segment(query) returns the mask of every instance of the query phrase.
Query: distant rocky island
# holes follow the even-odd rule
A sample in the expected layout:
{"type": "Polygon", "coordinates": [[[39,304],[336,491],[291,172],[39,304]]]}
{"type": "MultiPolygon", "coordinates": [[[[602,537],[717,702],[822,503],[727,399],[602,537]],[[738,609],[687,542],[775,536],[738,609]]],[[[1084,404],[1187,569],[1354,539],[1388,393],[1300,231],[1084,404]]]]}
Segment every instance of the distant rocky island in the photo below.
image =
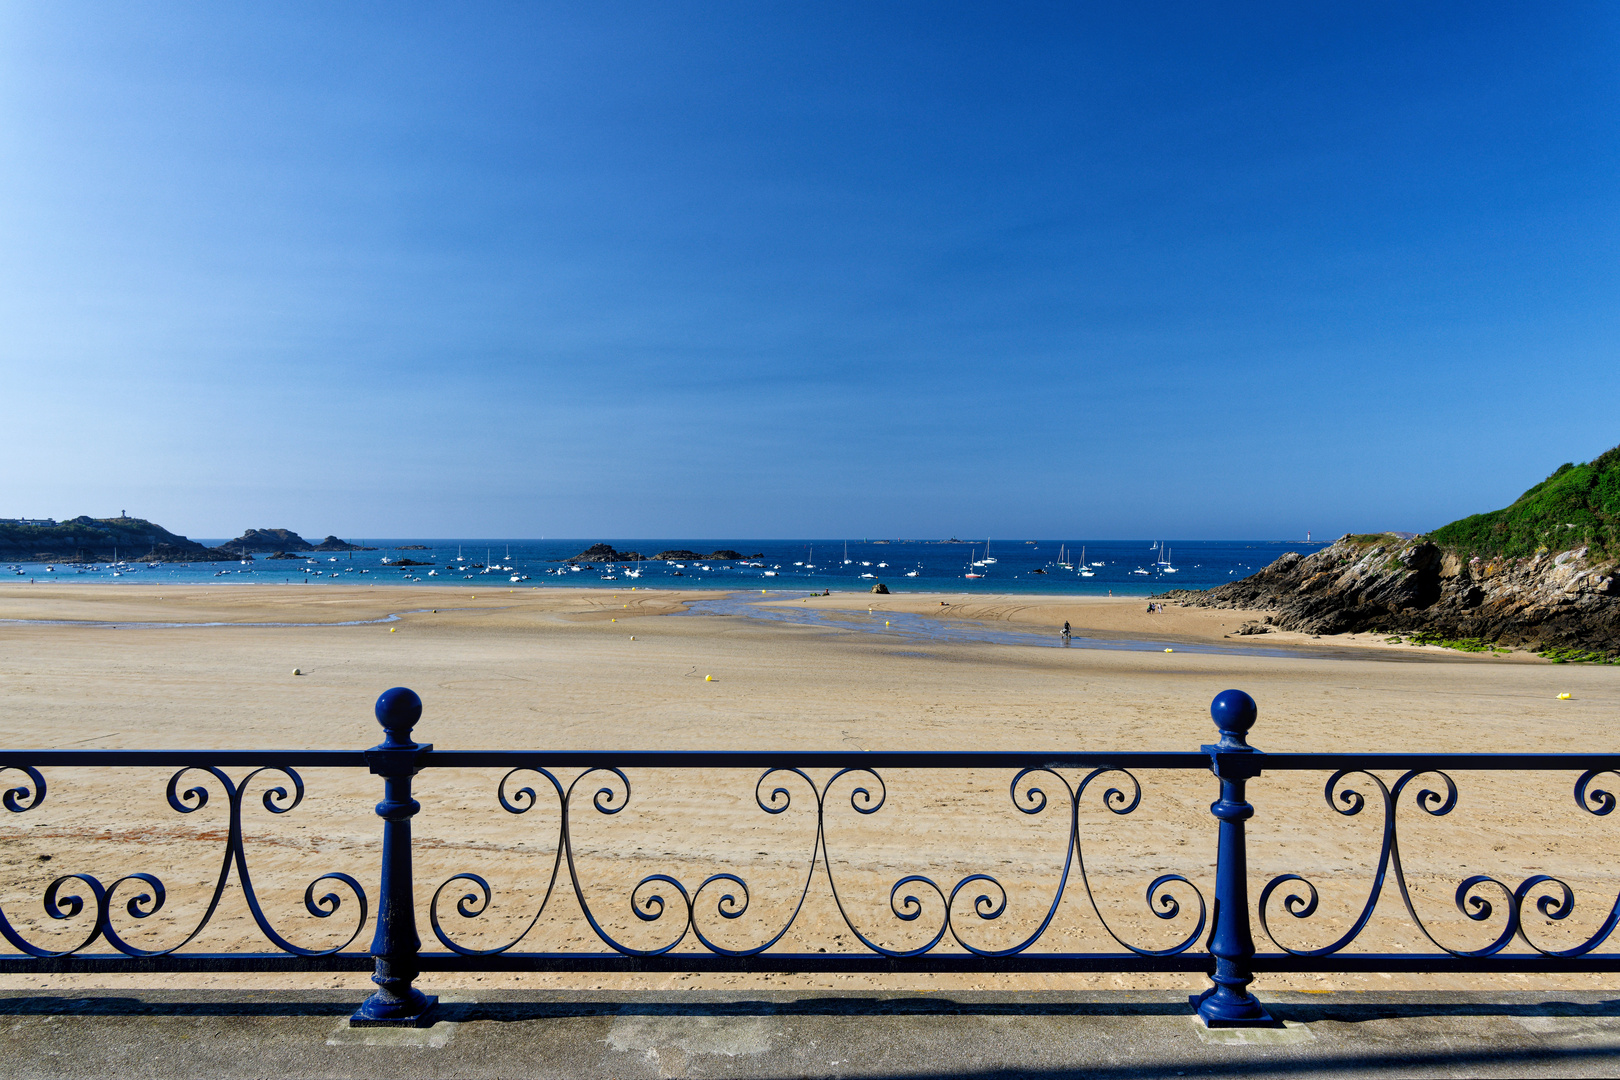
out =
{"type": "Polygon", "coordinates": [[[1270,612],[1264,623],[1248,624],[1240,633],[1265,632],[1269,627],[1315,634],[1378,631],[1474,649],[1493,644],[1533,648],[1556,660],[1620,660],[1620,446],[1585,464],[1566,464],[1504,509],[1465,518],[1418,537],[1391,533],[1348,535],[1308,557],[1291,551],[1248,578],[1205,591],[1175,590],[1160,596],[1185,605],[1270,612]]]}
{"type": "Polygon", "coordinates": [[[298,551],[376,551],[376,547],[364,547],[329,536],[318,544],[313,544],[290,529],[249,529],[236,539],[219,544],[226,550],[250,554],[254,552],[270,552],[287,557],[298,551]]]}
{"type": "Polygon", "coordinates": [[[620,552],[607,543],[596,543],[582,552],[563,561],[570,563],[617,563],[642,561],[648,558],[659,560],[687,561],[708,559],[728,560],[763,557],[759,554],[747,556],[733,550],[723,549],[705,555],[683,549],[665,551],[649,557],[633,551],[620,552]]]}
{"type": "Polygon", "coordinates": [[[374,549],[351,544],[331,535],[314,545],[287,529],[248,529],[241,537],[212,548],[172,532],[147,520],[122,516],[115,518],[98,519],[82,516],[60,522],[52,520],[0,520],[0,557],[15,561],[77,563],[107,562],[120,558],[131,562],[172,563],[235,561],[263,552],[294,559],[290,552],[331,552],[374,549]]]}
{"type": "Polygon", "coordinates": [[[270,552],[280,554],[289,554],[295,552],[338,552],[376,549],[348,543],[330,534],[318,544],[312,544],[291,530],[280,528],[267,529],[248,529],[238,538],[221,545],[225,550],[245,553],[270,552]]]}

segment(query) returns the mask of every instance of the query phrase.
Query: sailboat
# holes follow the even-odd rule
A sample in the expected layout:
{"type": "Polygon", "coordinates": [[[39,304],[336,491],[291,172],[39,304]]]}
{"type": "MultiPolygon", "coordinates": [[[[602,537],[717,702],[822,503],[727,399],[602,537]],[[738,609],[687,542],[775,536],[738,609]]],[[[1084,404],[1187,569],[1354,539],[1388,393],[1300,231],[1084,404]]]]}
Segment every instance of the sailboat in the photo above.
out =
{"type": "Polygon", "coordinates": [[[973,579],[982,578],[982,574],[974,572],[974,567],[983,567],[983,561],[972,561],[972,555],[974,549],[970,549],[970,565],[968,571],[963,577],[973,579]]]}
{"type": "Polygon", "coordinates": [[[1164,557],[1162,561],[1159,565],[1163,572],[1168,573],[1175,573],[1179,570],[1171,564],[1169,554],[1169,549],[1166,547],[1164,557]]]}
{"type": "Polygon", "coordinates": [[[1082,557],[1080,561],[1080,574],[1084,577],[1090,577],[1095,576],[1093,571],[1089,567],[1086,561],[1086,549],[1083,544],[1082,553],[1082,557]]]}
{"type": "Polygon", "coordinates": [[[996,563],[996,559],[990,557],[989,552],[990,542],[987,537],[986,551],[982,560],[983,564],[988,565],[996,563]]]}
{"type": "Polygon", "coordinates": [[[843,564],[847,566],[851,564],[851,561],[848,555],[848,545],[846,540],[844,547],[844,555],[843,564]]]}

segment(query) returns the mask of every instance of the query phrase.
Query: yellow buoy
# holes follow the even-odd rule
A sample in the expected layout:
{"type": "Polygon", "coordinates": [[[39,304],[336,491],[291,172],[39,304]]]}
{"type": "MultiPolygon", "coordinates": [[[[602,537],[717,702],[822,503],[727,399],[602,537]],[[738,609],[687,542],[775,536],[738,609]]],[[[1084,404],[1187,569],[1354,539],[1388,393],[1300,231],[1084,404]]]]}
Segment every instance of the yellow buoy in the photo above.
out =
{"type": "Polygon", "coordinates": [[[391,633],[397,632],[397,628],[393,627],[391,627],[389,631],[391,633]]]}
{"type": "Polygon", "coordinates": [[[616,623],[616,618],[613,618],[611,621],[614,623],[616,623]]]}
{"type": "Polygon", "coordinates": [[[1163,652],[1169,653],[1173,652],[1173,649],[1169,648],[1165,648],[1163,652]]]}
{"type": "Polygon", "coordinates": [[[705,682],[710,682],[714,681],[713,675],[705,675],[705,682]]]}
{"type": "Polygon", "coordinates": [[[890,621],[886,620],[885,622],[885,626],[889,626],[890,625],[890,621]]]}
{"type": "Polygon", "coordinates": [[[300,676],[303,674],[300,668],[294,668],[292,674],[295,676],[300,676]]]}
{"type": "Polygon", "coordinates": [[[432,609],[432,613],[437,613],[437,609],[432,609]]]}
{"type": "Polygon", "coordinates": [[[633,634],[630,638],[631,641],[635,641],[636,639],[634,635],[633,634]]]}
{"type": "Polygon", "coordinates": [[[1564,692],[1557,695],[1558,700],[1566,700],[1570,699],[1572,695],[1568,692],[1564,692]]]}

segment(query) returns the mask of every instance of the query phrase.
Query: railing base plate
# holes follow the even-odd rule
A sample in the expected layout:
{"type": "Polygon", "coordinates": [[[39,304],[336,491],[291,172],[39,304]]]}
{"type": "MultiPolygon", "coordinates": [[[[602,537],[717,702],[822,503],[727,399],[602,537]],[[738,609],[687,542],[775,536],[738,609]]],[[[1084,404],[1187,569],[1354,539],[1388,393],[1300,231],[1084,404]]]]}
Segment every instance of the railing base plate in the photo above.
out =
{"type": "Polygon", "coordinates": [[[424,1005],[420,1011],[411,1015],[398,1017],[376,1018],[364,1016],[362,1010],[357,1010],[349,1019],[349,1026],[353,1028],[370,1027],[415,1028],[431,1027],[434,1022],[439,998],[435,995],[423,995],[424,1005]]]}
{"type": "Polygon", "coordinates": [[[1200,993],[1189,996],[1189,1002],[1199,1020],[1207,1028],[1283,1028],[1284,1024],[1272,1017],[1258,1001],[1251,996],[1248,1000],[1250,1007],[1234,1012],[1222,1012],[1206,1007],[1205,1002],[1217,991],[1213,988],[1200,993]]]}

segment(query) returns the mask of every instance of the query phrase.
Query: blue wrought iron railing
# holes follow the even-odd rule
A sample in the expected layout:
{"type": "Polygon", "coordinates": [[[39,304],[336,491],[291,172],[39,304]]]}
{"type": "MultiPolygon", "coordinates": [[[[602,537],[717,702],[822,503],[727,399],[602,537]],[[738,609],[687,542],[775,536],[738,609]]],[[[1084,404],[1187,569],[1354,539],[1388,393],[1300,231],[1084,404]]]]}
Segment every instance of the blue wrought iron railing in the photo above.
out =
{"type": "Polygon", "coordinates": [[[1593,783],[1604,772],[1620,778],[1620,754],[1266,754],[1247,744],[1257,706],[1236,689],[1218,695],[1210,708],[1221,739],[1195,753],[624,752],[441,751],[411,739],[423,707],[415,692],[397,687],[380,696],[375,710],[386,741],[366,751],[0,751],[0,772],[19,774],[0,797],[10,814],[24,815],[47,801],[46,770],[126,766],[171,769],[164,796],[176,814],[193,814],[211,802],[211,781],[225,793],[229,814],[223,857],[203,914],[183,940],[156,950],[131,943],[127,920],[147,919],[166,906],[166,884],[144,870],[104,884],[89,872],[60,873],[44,887],[44,915],[83,928],[67,948],[46,947],[0,907],[0,934],[15,952],[0,952],[0,973],[370,971],[378,988],[353,1017],[358,1024],[422,1024],[435,1003],[412,985],[424,971],[665,972],[1206,972],[1213,986],[1192,1001],[1210,1026],[1265,1025],[1273,1020],[1248,989],[1257,972],[1620,972],[1620,952],[1599,952],[1620,923],[1620,892],[1587,939],[1557,949],[1540,943],[1525,923],[1529,906],[1550,922],[1568,919],[1576,891],[1560,877],[1535,872],[1516,884],[1486,875],[1467,876],[1455,887],[1455,905],[1470,921],[1492,924],[1496,937],[1478,949],[1449,948],[1424,924],[1401,861],[1397,809],[1405,792],[1428,817],[1447,816],[1459,802],[1452,772],[1569,773],[1578,811],[1601,818],[1613,812],[1617,798],[1593,783]],[[693,886],[663,872],[642,876],[629,891],[629,908],[642,923],[669,922],[662,944],[643,948],[621,940],[593,908],[578,871],[572,826],[587,791],[591,812],[617,816],[631,800],[629,769],[682,770],[758,769],[752,799],[764,815],[782,815],[804,791],[815,801],[814,843],[790,914],[781,925],[747,947],[730,947],[702,927],[698,902],[708,894],[720,919],[735,920],[750,906],[750,886],[739,873],[716,872],[693,886]],[[952,882],[918,874],[902,875],[888,891],[889,914],[900,923],[918,924],[931,892],[940,906],[939,923],[920,945],[891,947],[850,915],[825,827],[834,784],[848,785],[850,810],[871,818],[890,798],[882,774],[898,770],[969,770],[1009,775],[1013,808],[1025,815],[1065,813],[1068,839],[1053,900],[1030,932],[997,948],[975,943],[959,920],[996,921],[1007,908],[1008,890],[990,873],[969,873],[952,882]],[[507,943],[481,949],[457,940],[440,915],[452,902],[458,919],[475,921],[491,906],[492,886],[478,873],[459,871],[437,884],[426,910],[441,950],[423,951],[417,928],[411,824],[420,807],[412,795],[413,776],[428,769],[501,769],[495,798],[507,813],[521,816],[553,796],[559,821],[550,875],[534,917],[507,943]],[[326,870],[304,889],[304,908],[318,920],[344,913],[354,927],[343,942],[320,950],[299,946],[278,932],[254,888],[242,823],[249,784],[268,784],[259,801],[271,815],[288,814],[306,797],[300,769],[365,769],[383,779],[381,870],[370,950],[352,949],[370,920],[370,897],[359,879],[344,871],[326,870]],[[1185,873],[1162,873],[1145,890],[1152,915],[1193,927],[1163,949],[1133,944],[1109,925],[1087,875],[1080,810],[1088,790],[1114,815],[1129,815],[1141,804],[1142,786],[1132,770],[1178,770],[1190,782],[1207,769],[1218,779],[1216,879],[1210,903],[1185,873]],[[1383,810],[1381,847],[1365,902],[1342,935],[1319,948],[1290,948],[1272,931],[1277,909],[1298,920],[1318,913],[1317,886],[1298,872],[1277,875],[1249,902],[1245,823],[1254,813],[1245,784],[1265,773],[1329,773],[1323,795],[1337,815],[1357,817],[1371,800],[1383,810]],[[857,948],[806,953],[780,949],[804,909],[818,870],[857,948]],[[538,952],[519,949],[566,879],[589,931],[607,950],[538,952]],[[233,874],[253,922],[274,952],[207,952],[190,949],[216,914],[233,874]],[[1410,920],[1434,952],[1373,952],[1349,949],[1367,927],[1391,876],[1410,920]],[[1117,950],[1099,953],[1042,949],[1073,879],[1117,950]],[[1255,919],[1275,952],[1257,952],[1252,932],[1255,919]]]}

